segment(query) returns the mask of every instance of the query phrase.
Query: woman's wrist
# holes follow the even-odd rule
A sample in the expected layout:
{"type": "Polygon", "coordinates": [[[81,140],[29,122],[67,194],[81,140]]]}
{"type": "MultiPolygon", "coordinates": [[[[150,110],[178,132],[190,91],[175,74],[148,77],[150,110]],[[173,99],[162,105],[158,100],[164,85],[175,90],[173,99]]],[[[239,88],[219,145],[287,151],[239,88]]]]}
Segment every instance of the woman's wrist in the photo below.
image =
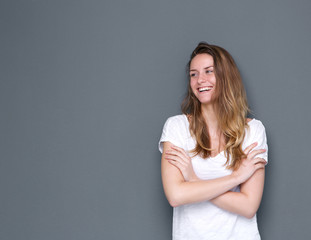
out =
{"type": "Polygon", "coordinates": [[[193,182],[201,180],[202,179],[198,178],[195,174],[189,179],[189,182],[193,182]]]}
{"type": "Polygon", "coordinates": [[[236,186],[241,184],[243,182],[241,176],[235,171],[233,171],[230,176],[231,176],[233,180],[236,185],[236,186]]]}
{"type": "Polygon", "coordinates": [[[201,179],[197,177],[197,176],[193,170],[192,169],[192,173],[189,174],[189,178],[187,180],[185,177],[185,181],[190,182],[194,182],[202,180],[201,179]]]}

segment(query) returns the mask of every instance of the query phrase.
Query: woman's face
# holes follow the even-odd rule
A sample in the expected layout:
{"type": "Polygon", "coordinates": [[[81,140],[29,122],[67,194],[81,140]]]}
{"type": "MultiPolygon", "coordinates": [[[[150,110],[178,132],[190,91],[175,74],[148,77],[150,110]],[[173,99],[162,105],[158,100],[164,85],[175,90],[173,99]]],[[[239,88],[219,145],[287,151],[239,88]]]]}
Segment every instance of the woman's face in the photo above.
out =
{"type": "Polygon", "coordinates": [[[208,54],[197,54],[192,60],[190,64],[190,85],[192,90],[194,94],[197,98],[202,104],[207,104],[211,102],[213,94],[214,94],[216,85],[216,80],[214,72],[214,64],[213,57],[208,54]]]}

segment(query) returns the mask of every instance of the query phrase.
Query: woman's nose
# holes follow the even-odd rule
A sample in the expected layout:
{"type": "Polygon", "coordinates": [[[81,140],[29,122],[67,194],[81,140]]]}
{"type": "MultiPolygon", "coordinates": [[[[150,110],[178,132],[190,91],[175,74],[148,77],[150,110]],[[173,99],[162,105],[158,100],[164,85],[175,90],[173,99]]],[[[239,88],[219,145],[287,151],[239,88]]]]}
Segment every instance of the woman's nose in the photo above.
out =
{"type": "Polygon", "coordinates": [[[198,82],[199,83],[203,83],[207,81],[206,77],[201,75],[199,75],[198,82]]]}

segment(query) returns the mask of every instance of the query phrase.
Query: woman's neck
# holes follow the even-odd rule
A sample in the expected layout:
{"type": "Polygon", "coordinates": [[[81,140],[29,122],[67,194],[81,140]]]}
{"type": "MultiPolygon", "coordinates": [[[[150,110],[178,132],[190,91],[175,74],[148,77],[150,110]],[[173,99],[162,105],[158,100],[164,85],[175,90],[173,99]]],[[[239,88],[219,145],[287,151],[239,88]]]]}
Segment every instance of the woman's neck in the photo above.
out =
{"type": "Polygon", "coordinates": [[[204,105],[206,106],[201,106],[201,108],[202,114],[205,120],[206,125],[207,124],[211,147],[213,149],[211,153],[213,157],[223,150],[225,143],[224,135],[223,135],[219,125],[216,113],[213,106],[211,105],[204,105]]]}
{"type": "Polygon", "coordinates": [[[201,108],[202,114],[208,127],[210,134],[212,133],[219,132],[219,126],[217,117],[214,109],[212,105],[202,105],[201,108]]]}

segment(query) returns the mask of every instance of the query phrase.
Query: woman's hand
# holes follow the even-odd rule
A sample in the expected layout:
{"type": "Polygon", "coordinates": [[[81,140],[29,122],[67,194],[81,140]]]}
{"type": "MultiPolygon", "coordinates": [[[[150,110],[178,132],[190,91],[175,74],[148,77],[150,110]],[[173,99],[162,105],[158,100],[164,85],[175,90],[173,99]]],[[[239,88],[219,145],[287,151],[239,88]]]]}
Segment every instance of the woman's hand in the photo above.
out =
{"type": "Polygon", "coordinates": [[[191,159],[190,157],[185,150],[176,146],[172,146],[171,149],[166,151],[165,154],[165,159],[167,159],[169,163],[173,165],[179,169],[183,176],[186,182],[187,181],[195,181],[200,179],[196,176],[196,175],[193,169],[191,159]]]}
{"type": "Polygon", "coordinates": [[[253,150],[257,145],[257,143],[253,143],[245,149],[246,158],[243,159],[241,164],[237,170],[233,171],[233,175],[237,177],[241,183],[243,183],[251,177],[258,169],[262,169],[265,167],[266,161],[262,158],[256,158],[256,154],[257,155],[265,152],[267,150],[263,149],[253,150]]]}

